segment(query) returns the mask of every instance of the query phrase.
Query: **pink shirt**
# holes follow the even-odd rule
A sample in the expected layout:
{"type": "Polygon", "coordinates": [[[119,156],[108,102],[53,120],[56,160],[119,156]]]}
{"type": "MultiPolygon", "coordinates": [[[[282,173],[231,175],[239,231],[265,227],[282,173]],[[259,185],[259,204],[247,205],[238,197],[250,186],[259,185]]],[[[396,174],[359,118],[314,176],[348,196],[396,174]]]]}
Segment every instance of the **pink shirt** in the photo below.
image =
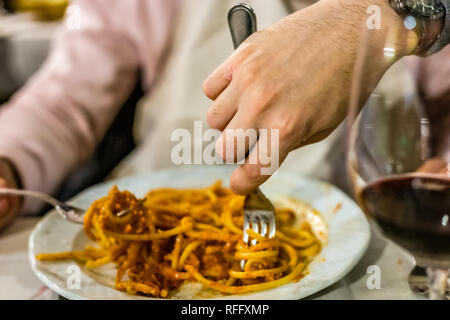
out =
{"type": "MultiPolygon", "coordinates": [[[[54,191],[68,173],[83,161],[87,160],[102,137],[135,84],[137,69],[142,69],[144,76],[144,87],[151,88],[156,76],[159,62],[169,40],[170,28],[176,16],[177,0],[78,0],[73,3],[80,8],[80,30],[63,30],[54,42],[50,56],[42,68],[11,100],[8,104],[0,108],[0,157],[9,158],[18,169],[24,188],[50,193],[54,191]]],[[[33,201],[26,200],[24,209],[25,213],[34,212],[39,204],[33,201]]]]}

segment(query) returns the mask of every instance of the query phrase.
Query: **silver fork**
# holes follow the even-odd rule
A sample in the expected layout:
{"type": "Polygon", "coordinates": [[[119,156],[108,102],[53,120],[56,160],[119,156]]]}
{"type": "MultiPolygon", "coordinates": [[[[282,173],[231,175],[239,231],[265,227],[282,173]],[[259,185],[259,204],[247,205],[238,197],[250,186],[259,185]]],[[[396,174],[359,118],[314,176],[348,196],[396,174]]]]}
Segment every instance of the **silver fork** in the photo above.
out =
{"type": "MultiPolygon", "coordinates": [[[[254,232],[258,233],[263,237],[274,238],[276,231],[276,226],[275,211],[273,205],[266,197],[259,188],[257,188],[247,195],[244,202],[244,223],[243,227],[244,231],[243,239],[248,245],[249,237],[246,231],[251,227],[254,232]]],[[[258,242],[254,239],[250,244],[254,245],[258,242]]]]}
{"type": "MultiPolygon", "coordinates": [[[[243,240],[247,245],[249,242],[249,236],[246,231],[250,228],[255,232],[264,237],[273,238],[276,233],[276,226],[275,211],[273,206],[258,187],[246,196],[244,204],[244,211],[243,240]]],[[[257,30],[257,21],[256,16],[252,8],[245,4],[240,4],[231,8],[228,15],[228,21],[235,49],[247,38],[257,30]]],[[[244,269],[245,261],[241,259],[241,269],[244,269]]],[[[250,245],[254,245],[258,242],[254,238],[250,245]]]]}
{"type": "MultiPolygon", "coordinates": [[[[85,209],[82,209],[64,202],[58,200],[46,194],[39,192],[28,190],[24,190],[4,188],[0,188],[0,195],[7,196],[17,196],[24,197],[26,196],[35,198],[45,202],[53,206],[58,214],[69,221],[80,224],[83,224],[84,220],[85,209]]],[[[125,209],[116,214],[117,216],[121,217],[127,214],[132,210],[129,209],[125,209]]]]}

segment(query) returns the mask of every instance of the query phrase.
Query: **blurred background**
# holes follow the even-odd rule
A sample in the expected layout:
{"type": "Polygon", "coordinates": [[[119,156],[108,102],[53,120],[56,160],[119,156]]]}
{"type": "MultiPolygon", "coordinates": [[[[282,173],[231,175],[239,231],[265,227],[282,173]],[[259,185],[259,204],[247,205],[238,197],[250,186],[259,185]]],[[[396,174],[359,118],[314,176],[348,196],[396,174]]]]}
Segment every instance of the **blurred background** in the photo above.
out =
{"type": "Polygon", "coordinates": [[[50,40],[60,23],[68,4],[68,0],[0,0],[0,102],[6,101],[26,80],[33,73],[37,70],[44,60],[48,52],[50,40]]]}
{"type": "MultiPolygon", "coordinates": [[[[10,99],[12,95],[24,85],[27,80],[36,72],[46,59],[52,38],[62,23],[62,19],[67,8],[70,4],[70,0],[0,0],[0,105],[10,99]]],[[[89,161],[70,175],[62,185],[56,196],[65,201],[87,187],[103,180],[114,167],[135,148],[132,133],[132,126],[136,104],[143,95],[139,80],[137,86],[128,99],[108,132],[89,161]],[[107,153],[103,150],[111,150],[107,153]]],[[[43,212],[48,209],[44,207],[43,212]]]]}

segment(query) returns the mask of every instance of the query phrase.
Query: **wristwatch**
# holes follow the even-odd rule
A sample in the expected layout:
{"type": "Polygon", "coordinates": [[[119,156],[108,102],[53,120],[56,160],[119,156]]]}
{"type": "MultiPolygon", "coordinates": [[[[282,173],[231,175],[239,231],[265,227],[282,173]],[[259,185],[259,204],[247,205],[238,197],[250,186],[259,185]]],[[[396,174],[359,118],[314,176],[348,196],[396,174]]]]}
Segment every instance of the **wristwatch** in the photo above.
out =
{"type": "Polygon", "coordinates": [[[390,0],[391,5],[394,9],[394,10],[400,14],[406,14],[418,18],[426,20],[435,20],[440,19],[445,16],[446,11],[444,6],[440,0],[390,0]]]}
{"type": "Polygon", "coordinates": [[[415,31],[419,34],[419,44],[418,51],[425,55],[430,55],[440,50],[448,44],[450,43],[450,0],[389,0],[391,6],[397,13],[403,17],[413,17],[416,23],[415,31]]]}

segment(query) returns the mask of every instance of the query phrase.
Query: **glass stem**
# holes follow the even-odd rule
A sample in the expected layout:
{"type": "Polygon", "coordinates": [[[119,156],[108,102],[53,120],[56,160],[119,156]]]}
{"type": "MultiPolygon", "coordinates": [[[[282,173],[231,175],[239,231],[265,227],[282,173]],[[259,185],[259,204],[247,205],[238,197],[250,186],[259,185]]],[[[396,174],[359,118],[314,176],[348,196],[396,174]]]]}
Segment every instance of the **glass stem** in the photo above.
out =
{"type": "Polygon", "coordinates": [[[427,272],[429,284],[429,300],[446,300],[447,281],[449,273],[449,270],[441,269],[437,268],[428,267],[427,272]]]}

